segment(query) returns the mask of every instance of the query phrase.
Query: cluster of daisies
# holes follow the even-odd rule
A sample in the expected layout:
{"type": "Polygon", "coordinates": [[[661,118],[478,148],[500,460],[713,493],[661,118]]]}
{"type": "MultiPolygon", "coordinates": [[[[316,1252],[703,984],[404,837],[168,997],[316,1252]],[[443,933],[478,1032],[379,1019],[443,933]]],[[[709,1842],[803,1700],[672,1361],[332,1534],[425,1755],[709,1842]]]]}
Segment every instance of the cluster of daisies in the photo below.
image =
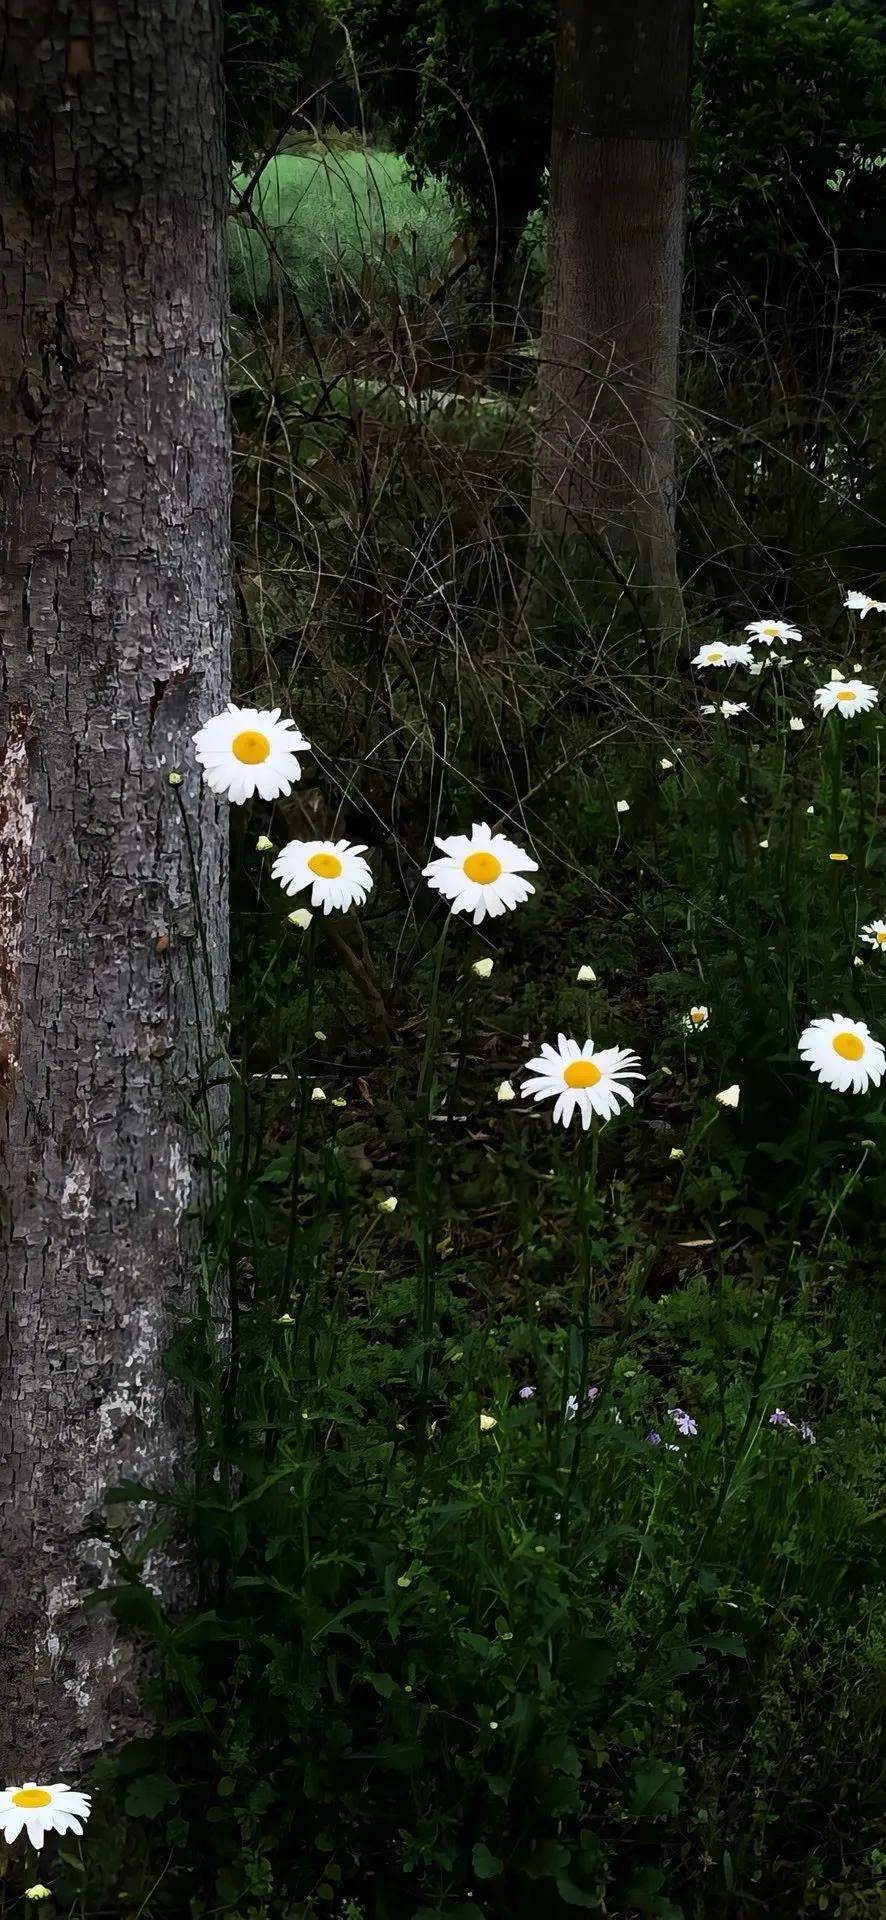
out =
{"type": "MultiPolygon", "coordinates": [[[[749,639],[734,644],[715,642],[701,646],[691,662],[694,667],[721,669],[742,666],[754,677],[759,676],[767,662],[767,655],[754,656],[753,646],[787,649],[804,638],[798,628],[773,616],[747,623],[745,630],[749,639]]],[[[814,691],[814,705],[824,716],[837,711],[844,719],[870,710],[877,704],[878,693],[876,688],[858,679],[848,679],[837,670],[832,670],[830,682],[814,691]]],[[[844,598],[844,605],[863,619],[871,611],[886,612],[886,602],[877,601],[853,589],[844,598]]],[[[720,712],[727,720],[748,711],[748,702],[725,699],[718,703],[706,703],[699,708],[703,716],[720,712]]],[[[768,660],[785,666],[792,659],[789,651],[769,654],[768,660]]],[[[804,723],[798,717],[791,720],[791,730],[801,731],[804,723]]]]}
{"type": "MultiPolygon", "coordinates": [[[[210,790],[239,805],[256,796],[268,802],[289,794],[302,773],[300,756],[311,751],[310,744],[279,708],[264,711],[230,704],[224,713],[211,718],[192,738],[210,790]]],[[[646,1079],[635,1051],[619,1046],[602,1047],[558,1033],[556,1045],[547,1043],[527,1062],[521,1092],[535,1102],[553,1101],[553,1122],[568,1127],[577,1119],[585,1131],[634,1103],[636,1085],[646,1079]]],[[[435,838],[436,854],[422,870],[429,887],[448,901],[451,914],[467,914],[476,926],[516,909],[533,895],[537,863],[515,842],[483,821],[472,824],[469,833],[435,838]]],[[[290,839],[275,856],[272,872],[288,896],[308,894],[312,911],[345,912],[364,903],[374,883],[365,848],[346,839],[290,839]]],[[[886,1055],[865,1024],[836,1015],[812,1021],[800,1037],[799,1051],[822,1082],[839,1091],[864,1092],[883,1078],[886,1055]]],[[[747,643],[703,647],[693,663],[700,666],[753,665],[751,642],[787,645],[801,638],[799,630],[778,619],[750,622],[747,643]]],[[[877,696],[861,683],[839,681],[815,695],[821,710],[863,711],[877,696]]],[[[707,1006],[691,1006],[683,1024],[690,1034],[704,1031],[710,1018],[707,1006]]],[[[886,923],[876,920],[863,930],[863,939],[886,952],[886,923]]],[[[863,616],[872,609],[886,610],[886,606],[853,592],[845,603],[863,616]]],[[[739,1089],[735,1086],[716,1096],[723,1106],[737,1106],[739,1089]]],[[[312,912],[303,905],[290,916],[302,927],[309,925],[312,912]]],[[[515,1097],[509,1081],[499,1089],[499,1099],[515,1097]]],[[[493,963],[484,960],[474,968],[485,978],[493,963]]],[[[743,703],[723,703],[722,710],[741,711],[743,703]]],[[[578,978],[593,978],[592,969],[583,967],[578,978]]],[[[258,844],[267,852],[272,844],[263,836],[258,844]]]]}

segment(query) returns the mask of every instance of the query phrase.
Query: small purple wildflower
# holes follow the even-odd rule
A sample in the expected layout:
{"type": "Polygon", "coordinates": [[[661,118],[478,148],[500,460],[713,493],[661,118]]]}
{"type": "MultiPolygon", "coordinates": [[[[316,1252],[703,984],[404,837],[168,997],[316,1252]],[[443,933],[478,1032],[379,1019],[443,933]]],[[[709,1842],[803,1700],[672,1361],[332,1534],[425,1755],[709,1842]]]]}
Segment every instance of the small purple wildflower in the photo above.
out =
{"type": "Polygon", "coordinates": [[[697,1435],[697,1426],[695,1420],[683,1409],[675,1407],[668,1410],[669,1415],[674,1422],[679,1432],[686,1437],[697,1435]]]}
{"type": "Polygon", "coordinates": [[[587,1399],[592,1402],[598,1397],[599,1389],[595,1386],[589,1386],[587,1389],[587,1399]]]}
{"type": "Polygon", "coordinates": [[[662,1442],[661,1434],[656,1430],[651,1430],[647,1436],[647,1444],[654,1446],[659,1446],[662,1442]]]}
{"type": "Polygon", "coordinates": [[[775,1427],[793,1428],[794,1424],[785,1411],[777,1407],[769,1417],[769,1424],[775,1427]]]}
{"type": "Polygon", "coordinates": [[[519,1389],[519,1400],[524,1401],[529,1400],[535,1396],[536,1388],[530,1384],[526,1384],[519,1389]]]}

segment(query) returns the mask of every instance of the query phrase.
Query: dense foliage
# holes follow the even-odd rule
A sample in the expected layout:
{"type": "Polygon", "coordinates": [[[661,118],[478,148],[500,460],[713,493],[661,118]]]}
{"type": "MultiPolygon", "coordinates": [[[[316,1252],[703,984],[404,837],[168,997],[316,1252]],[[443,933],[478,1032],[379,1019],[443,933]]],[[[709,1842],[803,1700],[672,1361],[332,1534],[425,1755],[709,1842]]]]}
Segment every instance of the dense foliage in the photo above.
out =
{"type": "MultiPolygon", "coordinates": [[[[817,1087],[796,1046],[808,1020],[840,1009],[886,1040],[886,955],[860,929],[885,912],[881,707],[849,721],[812,706],[835,670],[883,689],[883,619],[846,613],[845,588],[877,590],[884,462],[877,122],[886,82],[886,37],[876,7],[719,0],[701,10],[691,280],[681,434],[685,632],[663,643],[641,598],[587,556],[567,576],[528,540],[532,437],[532,294],[520,339],[479,333],[448,293],[464,262],[462,204],[485,233],[498,215],[515,235],[542,194],[551,6],[353,3],[345,10],[376,135],[395,135],[408,156],[355,151],[343,128],[267,166],[233,219],[237,693],[291,712],[313,745],[291,798],[233,809],[235,1002],[200,1043],[205,1084],[185,1090],[203,1127],[207,1191],[201,1307],[173,1344],[169,1371],[195,1411],[196,1468],[172,1494],[129,1484],[108,1500],[119,1621],[155,1643],[154,1732],[97,1767],[98,1809],[81,1857],[64,1850],[54,1875],[58,1911],[245,1920],[531,1920],[581,1911],[652,1920],[880,1920],[886,1903],[882,1293],[886,1084],[857,1097],[817,1087]],[[635,1106],[586,1137],[519,1096],[525,1061],[559,1032],[637,1048],[647,1077],[635,1106]],[[539,861],[533,899],[475,931],[422,881],[433,838],[495,821],[539,861]],[[366,846],[376,885],[363,909],[298,925],[270,867],[283,841],[331,833],[366,846]],[[170,1528],[191,1540],[199,1593],[189,1613],[164,1617],[150,1585],[151,1558],[170,1528]],[[804,636],[728,673],[690,661],[774,610],[804,636]]],[[[230,7],[237,158],[256,155],[291,87],[321,84],[309,14],[230,7]]]]}
{"type": "Polygon", "coordinates": [[[178,1339],[169,1366],[194,1399],[201,1439],[196,1486],[153,1508],[159,1529],[183,1520],[198,1549],[200,1597],[190,1616],[168,1621],[125,1559],[116,1610],[158,1640],[157,1733],[102,1767],[108,1901],[137,1888],[146,1913],[379,1920],[585,1912],[732,1920],[757,1910],[872,1920],[882,1909],[882,1373],[876,1257],[883,1233],[884,1099],[818,1092],[795,1047],[806,1019],[839,1006],[882,1033],[886,961],[858,943],[859,926],[884,909],[878,717],[816,719],[810,697],[834,665],[877,683],[882,644],[876,615],[852,626],[818,542],[795,562],[809,595],[760,568],[722,606],[696,598],[681,653],[663,652],[634,603],[594,583],[521,618],[528,443],[520,403],[483,394],[414,394],[392,382],[281,374],[253,338],[237,386],[242,688],[291,708],[314,747],[291,800],[235,813],[237,988],[232,1036],[203,1036],[208,1075],[231,1083],[233,1144],[207,1139],[216,1185],[203,1313],[178,1339]],[[636,1046],[649,1079],[637,1105],[587,1145],[496,1090],[557,1029],[636,1046]],[[475,934],[419,878],[432,835],[495,818],[540,861],[536,897],[475,934]],[[299,928],[255,840],[332,832],[368,844],[376,888],[361,913],[299,928]],[[739,627],[774,597],[805,631],[788,664],[724,679],[688,668],[689,652],[739,627]],[[724,689],[751,709],[731,719],[699,710],[724,689]],[[683,1016],[702,1000],[710,1026],[687,1037],[683,1016]],[[120,1802],[129,1817],[129,1854],[118,1863],[120,1802]],[[740,1105],[721,1109],[713,1095],[736,1080],[740,1105]],[[230,1343],[216,1296],[229,1289],[230,1343]]]}

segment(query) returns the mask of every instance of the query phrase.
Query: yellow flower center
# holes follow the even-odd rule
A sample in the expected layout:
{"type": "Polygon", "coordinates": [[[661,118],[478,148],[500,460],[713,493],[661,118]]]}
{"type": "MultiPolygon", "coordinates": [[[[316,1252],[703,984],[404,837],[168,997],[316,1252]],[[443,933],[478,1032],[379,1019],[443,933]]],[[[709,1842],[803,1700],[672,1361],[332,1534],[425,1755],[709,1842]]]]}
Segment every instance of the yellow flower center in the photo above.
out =
{"type": "Polygon", "coordinates": [[[573,1089],[584,1089],[596,1085],[601,1079],[601,1072],[593,1060],[579,1059],[568,1064],[564,1070],[564,1080],[566,1085],[573,1089]]]}
{"type": "Polygon", "coordinates": [[[723,653],[721,649],[712,649],[708,650],[708,661],[712,664],[718,664],[722,662],[723,657],[723,653]]]}
{"type": "Polygon", "coordinates": [[[690,1018],[695,1025],[703,1024],[705,1017],[705,1015],[703,1011],[699,1009],[692,1009],[690,1018]]]}
{"type": "Polygon", "coordinates": [[[864,1053],[864,1043],[856,1034],[844,1030],[834,1035],[832,1045],[839,1056],[848,1061],[856,1061],[862,1058],[864,1053]]]}
{"type": "Polygon", "coordinates": [[[36,1808],[50,1805],[52,1796],[48,1790],[38,1787],[18,1789],[12,1796],[13,1804],[23,1808],[36,1808]]]}
{"type": "Polygon", "coordinates": [[[878,931],[875,936],[877,943],[882,945],[886,945],[886,931],[878,931]]]}
{"type": "Polygon", "coordinates": [[[502,863],[493,853],[486,851],[478,851],[468,854],[463,863],[463,872],[468,879],[479,885],[485,885],[497,880],[502,871],[502,863]]]}
{"type": "Polygon", "coordinates": [[[270,743],[266,735],[256,730],[247,729],[237,733],[232,742],[232,753],[242,764],[255,765],[264,762],[270,754],[270,743]]]}
{"type": "Polygon", "coordinates": [[[839,691],[837,695],[838,702],[847,703],[851,703],[855,700],[856,696],[855,692],[850,688],[844,688],[839,691]]]}
{"type": "Polygon", "coordinates": [[[308,858],[307,864],[310,870],[319,877],[327,879],[333,879],[339,877],[342,872],[342,861],[336,854],[332,853],[319,851],[308,858]]]}
{"type": "Polygon", "coordinates": [[[777,637],[779,629],[775,623],[768,623],[763,627],[763,632],[770,637],[777,637]]]}

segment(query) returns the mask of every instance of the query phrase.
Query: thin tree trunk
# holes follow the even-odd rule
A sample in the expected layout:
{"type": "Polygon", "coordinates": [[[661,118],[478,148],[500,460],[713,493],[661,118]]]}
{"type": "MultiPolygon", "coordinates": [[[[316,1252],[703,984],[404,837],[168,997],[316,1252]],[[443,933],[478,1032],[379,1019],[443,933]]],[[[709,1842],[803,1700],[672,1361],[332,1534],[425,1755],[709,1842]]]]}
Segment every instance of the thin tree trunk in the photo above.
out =
{"type": "Polygon", "coordinates": [[[669,585],[674,579],[674,424],[683,262],[693,0],[559,0],[549,214],[548,271],[540,357],[537,471],[532,514],[536,527],[591,532],[640,584],[669,585]]]}
{"type": "MultiPolygon", "coordinates": [[[[0,0],[0,633],[4,648],[0,729],[0,1150],[2,1154],[0,1417],[0,1671],[0,1764],[4,1778],[57,1776],[135,1724],[139,1659],[101,1610],[82,1610],[81,1597],[105,1579],[110,1561],[91,1520],[107,1485],[124,1478],[163,1479],[173,1468],[181,1426],[160,1365],[175,1308],[187,1304],[194,1272],[188,1209],[196,1196],[195,1015],[187,955],[198,974],[198,1015],[209,1041],[208,999],[194,927],[188,855],[170,770],[182,766],[218,998],[226,966],[226,840],[223,819],[198,785],[188,736],[227,696],[229,473],[223,380],[225,184],[218,0],[0,0]]],[[[156,1558],[150,1572],[161,1588],[172,1562],[156,1558]]]]}

